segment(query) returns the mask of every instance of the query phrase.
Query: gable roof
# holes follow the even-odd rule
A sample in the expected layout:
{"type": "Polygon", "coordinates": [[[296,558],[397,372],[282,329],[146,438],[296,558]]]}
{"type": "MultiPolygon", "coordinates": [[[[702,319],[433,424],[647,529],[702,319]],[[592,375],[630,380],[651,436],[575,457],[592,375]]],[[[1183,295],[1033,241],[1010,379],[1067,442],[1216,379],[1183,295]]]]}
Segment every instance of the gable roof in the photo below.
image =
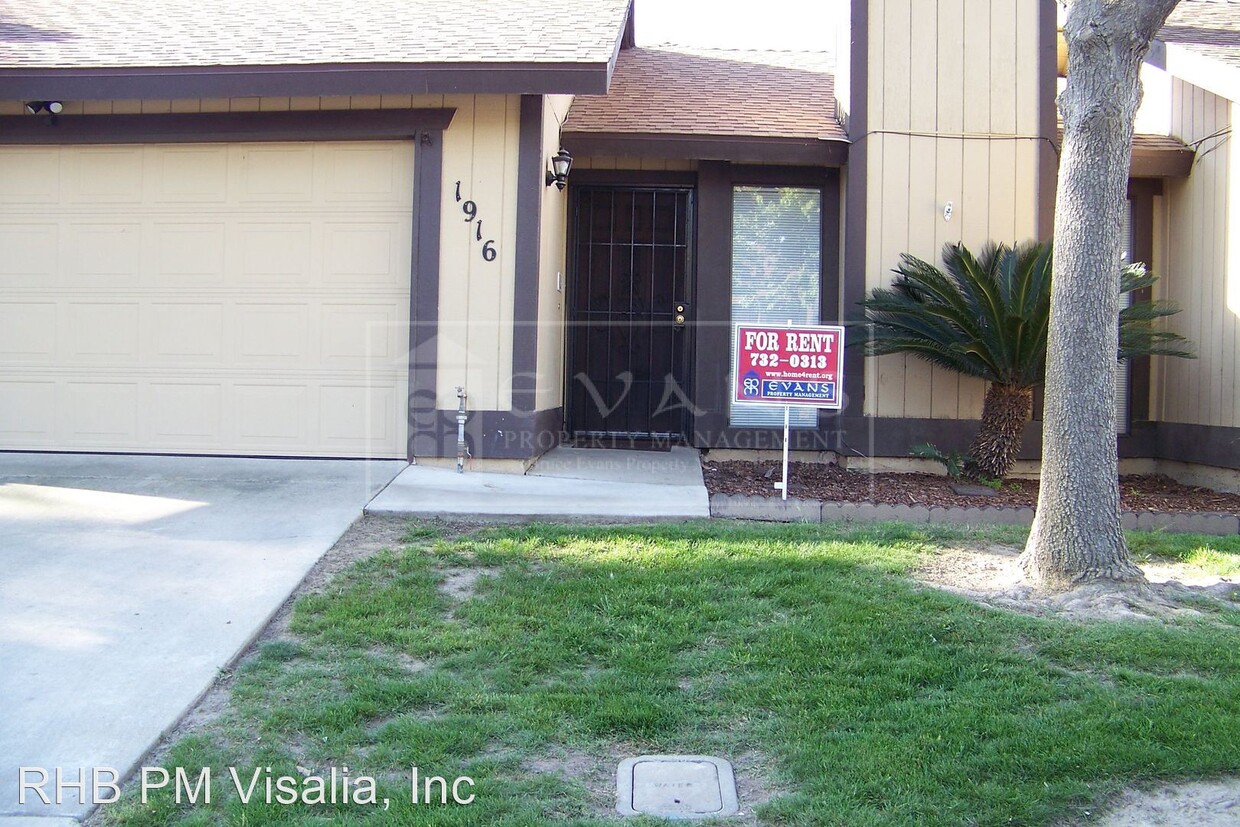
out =
{"type": "Polygon", "coordinates": [[[632,152],[667,157],[687,157],[686,143],[694,142],[696,157],[754,161],[777,160],[769,157],[743,157],[742,146],[801,148],[793,162],[821,163],[834,152],[842,160],[848,137],[836,118],[836,103],[829,55],[818,53],[686,49],[675,47],[625,49],[620,53],[610,90],[605,96],[580,96],[575,99],[564,125],[564,145],[571,151],[589,154],[627,154],[632,152]],[[716,155],[704,154],[710,141],[717,145],[716,155]]]}
{"type": "Polygon", "coordinates": [[[1240,68],[1240,3],[1229,0],[1181,0],[1157,37],[1165,44],[1174,44],[1197,54],[1240,68]]]}
{"type": "Polygon", "coordinates": [[[485,92],[604,93],[630,17],[631,0],[281,0],[274,2],[238,0],[7,0],[0,7],[0,98],[174,97],[213,94],[327,94],[485,92]]]}
{"type": "Polygon", "coordinates": [[[1240,3],[1235,0],[1181,0],[1156,38],[1146,61],[1193,85],[1234,101],[1240,101],[1240,3]]]}

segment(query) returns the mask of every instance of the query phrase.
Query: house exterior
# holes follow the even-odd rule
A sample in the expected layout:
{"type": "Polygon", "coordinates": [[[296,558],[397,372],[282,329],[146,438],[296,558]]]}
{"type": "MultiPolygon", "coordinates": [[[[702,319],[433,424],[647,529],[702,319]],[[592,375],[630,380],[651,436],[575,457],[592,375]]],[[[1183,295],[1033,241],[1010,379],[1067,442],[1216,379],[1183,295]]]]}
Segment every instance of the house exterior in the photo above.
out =
{"type": "MultiPolygon", "coordinates": [[[[402,3],[307,0],[243,11],[206,1],[189,10],[172,0],[74,3],[13,0],[0,30],[0,449],[398,458],[430,463],[457,456],[457,410],[464,405],[469,456],[519,469],[566,438],[614,444],[680,441],[711,451],[778,449],[783,412],[731,407],[727,396],[733,323],[854,321],[859,299],[907,252],[932,260],[946,241],[1021,240],[1049,235],[1054,206],[1056,49],[1054,5],[1030,0],[852,0],[833,64],[801,55],[637,47],[631,0],[508,0],[468,7],[442,0],[402,3]],[[575,158],[563,190],[547,174],[560,148],[575,158]]],[[[1201,360],[1133,365],[1124,376],[1119,448],[1138,467],[1217,475],[1240,467],[1240,407],[1236,403],[1238,278],[1229,247],[1231,48],[1194,43],[1196,14],[1227,14],[1217,0],[1184,0],[1156,53],[1174,79],[1170,131],[1134,141],[1130,254],[1164,274],[1159,289],[1185,306],[1177,327],[1199,344],[1201,360]]],[[[843,411],[797,413],[790,436],[796,452],[901,459],[916,442],[966,445],[981,411],[982,384],[901,356],[870,360],[848,350],[843,411]]],[[[1025,456],[1034,460],[1041,440],[1036,420],[1028,430],[1025,456]]]]}

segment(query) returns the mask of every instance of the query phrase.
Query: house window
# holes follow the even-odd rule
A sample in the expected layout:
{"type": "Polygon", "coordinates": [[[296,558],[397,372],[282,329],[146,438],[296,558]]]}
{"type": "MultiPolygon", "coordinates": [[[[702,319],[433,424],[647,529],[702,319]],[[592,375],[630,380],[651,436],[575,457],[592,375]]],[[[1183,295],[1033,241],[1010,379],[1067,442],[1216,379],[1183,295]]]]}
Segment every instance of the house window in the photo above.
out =
{"type": "MultiPolygon", "coordinates": [[[[733,191],[733,219],[731,319],[733,323],[784,324],[818,324],[820,317],[822,192],[818,189],[782,187],[735,187],[733,191]]],[[[729,413],[732,427],[782,427],[785,410],[780,406],[734,405],[729,413]]],[[[806,408],[792,408],[790,421],[791,427],[812,428],[817,425],[817,411],[806,408]]],[[[731,370],[737,369],[733,352],[731,370]]]]}

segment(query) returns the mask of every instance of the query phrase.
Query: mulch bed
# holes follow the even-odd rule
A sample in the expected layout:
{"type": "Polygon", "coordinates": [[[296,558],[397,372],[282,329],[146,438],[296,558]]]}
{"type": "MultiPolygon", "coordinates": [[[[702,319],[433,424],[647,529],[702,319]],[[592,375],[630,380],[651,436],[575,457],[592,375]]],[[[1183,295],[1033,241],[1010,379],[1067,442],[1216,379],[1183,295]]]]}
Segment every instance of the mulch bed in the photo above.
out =
{"type": "MultiPolygon", "coordinates": [[[[954,492],[950,486],[954,481],[946,477],[920,473],[880,473],[850,472],[833,465],[790,463],[789,497],[811,500],[904,505],[978,507],[982,506],[1035,507],[1039,485],[1036,480],[1008,480],[1000,490],[989,496],[964,495],[954,492]]],[[[1127,475],[1120,478],[1122,508],[1129,511],[1240,513],[1240,495],[1185,485],[1163,475],[1127,475]]],[[[780,464],[775,462],[703,461],[705,484],[711,494],[737,494],[770,497],[780,496],[772,484],[781,478],[780,464]]]]}

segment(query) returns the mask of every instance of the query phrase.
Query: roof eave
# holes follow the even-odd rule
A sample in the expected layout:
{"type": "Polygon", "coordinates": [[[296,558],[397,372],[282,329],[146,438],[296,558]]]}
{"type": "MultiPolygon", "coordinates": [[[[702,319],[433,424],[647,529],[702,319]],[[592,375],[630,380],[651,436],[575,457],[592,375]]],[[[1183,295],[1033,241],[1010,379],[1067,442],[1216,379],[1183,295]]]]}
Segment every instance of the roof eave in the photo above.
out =
{"type": "Polygon", "coordinates": [[[1230,63],[1202,54],[1191,47],[1155,38],[1146,62],[1193,85],[1233,101],[1240,101],[1240,68],[1230,63]]]}
{"type": "Polygon", "coordinates": [[[1195,156],[1194,151],[1186,147],[1182,149],[1134,147],[1131,154],[1129,177],[1134,178],[1186,178],[1190,176],[1195,156]]]}
{"type": "Polygon", "coordinates": [[[846,163],[849,144],[845,139],[829,139],[773,136],[750,136],[633,132],[622,133],[564,130],[561,143],[575,156],[608,156],[700,160],[724,160],[739,163],[782,163],[815,166],[840,167],[846,163]]]}
{"type": "Polygon", "coordinates": [[[0,68],[0,99],[19,100],[42,99],[73,100],[323,96],[395,94],[606,94],[612,67],[610,62],[572,63],[341,64],[261,66],[167,67],[64,69],[0,68]]]}

